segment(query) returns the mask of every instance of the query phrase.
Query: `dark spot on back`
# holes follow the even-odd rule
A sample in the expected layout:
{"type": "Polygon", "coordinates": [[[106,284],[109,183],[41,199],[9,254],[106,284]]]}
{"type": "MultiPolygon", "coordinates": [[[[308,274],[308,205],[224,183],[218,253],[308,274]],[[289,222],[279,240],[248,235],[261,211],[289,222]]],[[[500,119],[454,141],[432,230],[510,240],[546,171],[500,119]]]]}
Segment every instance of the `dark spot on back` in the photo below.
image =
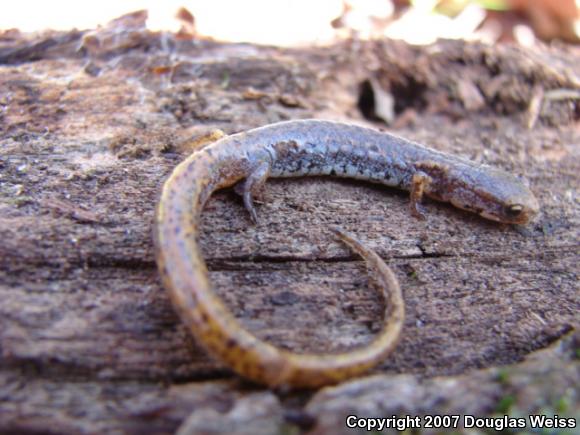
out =
{"type": "Polygon", "coordinates": [[[301,170],[303,165],[303,161],[302,159],[298,159],[296,163],[296,172],[302,171],[301,170]]]}

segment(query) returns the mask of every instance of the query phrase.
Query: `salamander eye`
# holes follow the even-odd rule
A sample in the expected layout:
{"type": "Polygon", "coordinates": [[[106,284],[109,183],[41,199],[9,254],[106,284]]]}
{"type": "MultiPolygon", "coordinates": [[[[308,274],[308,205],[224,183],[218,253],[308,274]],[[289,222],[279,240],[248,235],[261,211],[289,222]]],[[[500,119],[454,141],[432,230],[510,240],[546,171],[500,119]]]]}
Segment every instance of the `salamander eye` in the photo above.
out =
{"type": "Polygon", "coordinates": [[[523,212],[524,208],[522,205],[518,204],[513,204],[515,205],[510,205],[505,207],[505,215],[511,218],[517,218],[523,212]]]}

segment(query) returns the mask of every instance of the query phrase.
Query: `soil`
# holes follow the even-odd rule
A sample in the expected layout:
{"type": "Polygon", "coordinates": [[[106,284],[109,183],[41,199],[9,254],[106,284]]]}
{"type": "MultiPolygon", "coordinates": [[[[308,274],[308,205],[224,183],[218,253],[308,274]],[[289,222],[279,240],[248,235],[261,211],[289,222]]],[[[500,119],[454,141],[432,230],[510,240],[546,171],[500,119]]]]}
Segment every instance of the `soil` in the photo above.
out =
{"type": "Polygon", "coordinates": [[[345,41],[332,46],[291,49],[218,42],[147,31],[142,13],[134,13],[95,31],[30,34],[8,31],[0,34],[0,433],[6,433],[282,433],[353,433],[344,425],[347,414],[373,416],[442,414],[515,415],[543,412],[571,415],[578,411],[578,253],[580,248],[579,189],[580,51],[560,44],[529,49],[448,40],[421,48],[394,41],[345,41]],[[370,288],[364,265],[334,237],[328,227],[335,224],[355,234],[388,261],[399,277],[406,301],[405,334],[394,355],[369,376],[319,391],[273,391],[245,382],[211,359],[194,341],[180,323],[159,280],[152,252],[151,223],[161,185],[175,165],[217,129],[230,133],[282,120],[311,117],[339,120],[384,129],[441,150],[491,164],[527,177],[542,206],[540,217],[525,227],[499,225],[439,203],[427,202],[428,219],[422,222],[409,216],[408,194],[359,182],[321,178],[270,180],[259,209],[260,223],[253,226],[235,193],[223,190],[210,199],[203,214],[201,243],[215,289],[249,330],[279,346],[297,351],[332,352],[367,343],[380,325],[381,301],[370,288]],[[391,119],[376,110],[387,95],[394,101],[391,119]]]}

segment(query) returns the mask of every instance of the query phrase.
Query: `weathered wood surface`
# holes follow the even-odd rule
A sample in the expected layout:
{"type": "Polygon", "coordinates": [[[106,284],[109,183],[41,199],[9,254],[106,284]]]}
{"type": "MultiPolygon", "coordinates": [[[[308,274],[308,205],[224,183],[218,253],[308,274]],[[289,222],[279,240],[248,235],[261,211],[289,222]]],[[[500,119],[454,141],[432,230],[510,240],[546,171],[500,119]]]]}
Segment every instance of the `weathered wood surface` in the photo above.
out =
{"type": "Polygon", "coordinates": [[[516,377],[498,377],[497,365],[516,364],[574,329],[578,323],[579,179],[578,99],[547,101],[533,130],[525,128],[527,104],[539,89],[580,89],[578,53],[565,47],[535,51],[447,42],[416,49],[400,43],[350,43],[322,49],[287,50],[201,41],[174,41],[170,35],[151,34],[137,25],[130,36],[107,27],[98,32],[31,37],[4,33],[0,44],[0,433],[172,433],[181,425],[181,433],[265,433],[307,431],[318,433],[346,431],[343,417],[353,411],[372,416],[450,412],[493,413],[505,395],[515,398],[509,410],[529,412],[567,400],[568,411],[576,405],[573,389],[579,386],[573,336],[508,370],[516,377]],[[325,117],[367,124],[356,107],[361,83],[372,78],[393,93],[399,106],[396,133],[440,149],[525,174],[543,206],[538,221],[522,229],[491,223],[441,204],[429,203],[426,222],[409,217],[407,194],[362,183],[311,178],[269,182],[258,226],[252,226],[235,193],[222,191],[210,200],[203,217],[201,242],[216,290],[246,326],[261,337],[293,350],[335,351],[368,342],[380,321],[380,302],[369,286],[364,266],[333,237],[327,228],[335,224],[355,233],[394,266],[403,287],[407,308],[404,336],[395,354],[376,371],[382,375],[317,393],[272,392],[243,383],[208,357],[181,326],[159,281],[152,254],[151,223],[159,188],[174,166],[190,151],[189,141],[216,128],[231,132],[290,118],[325,117]],[[459,82],[479,92],[477,111],[457,91],[459,82]],[[531,390],[539,400],[528,400],[531,390]]]}

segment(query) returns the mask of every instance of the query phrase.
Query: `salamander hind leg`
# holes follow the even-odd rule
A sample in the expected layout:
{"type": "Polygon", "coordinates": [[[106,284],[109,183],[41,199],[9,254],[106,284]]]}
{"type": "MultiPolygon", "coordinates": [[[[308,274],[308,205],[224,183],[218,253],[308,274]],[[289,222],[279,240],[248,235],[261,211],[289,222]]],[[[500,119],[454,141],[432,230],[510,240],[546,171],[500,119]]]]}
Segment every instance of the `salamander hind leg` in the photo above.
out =
{"type": "Polygon", "coordinates": [[[262,189],[270,173],[270,164],[267,162],[263,162],[258,165],[246,179],[238,184],[235,188],[236,192],[242,195],[245,208],[249,213],[254,224],[258,224],[258,218],[253,202],[253,197],[257,195],[262,189]]]}

